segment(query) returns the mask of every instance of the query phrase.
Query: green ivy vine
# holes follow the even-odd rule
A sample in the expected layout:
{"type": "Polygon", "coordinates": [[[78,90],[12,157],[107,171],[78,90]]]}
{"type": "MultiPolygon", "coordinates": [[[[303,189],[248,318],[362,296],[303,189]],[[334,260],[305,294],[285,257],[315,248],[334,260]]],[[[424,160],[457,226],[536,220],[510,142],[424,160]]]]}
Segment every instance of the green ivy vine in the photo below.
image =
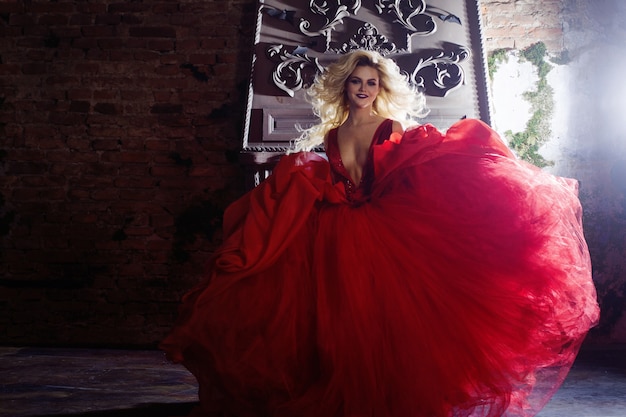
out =
{"type": "Polygon", "coordinates": [[[502,62],[508,62],[508,50],[503,48],[497,49],[491,52],[488,57],[488,73],[490,80],[493,80],[494,75],[497,70],[499,66],[502,62]]]}
{"type": "MultiPolygon", "coordinates": [[[[546,60],[546,45],[542,42],[538,42],[521,51],[520,58],[529,62],[536,67],[538,78],[534,90],[525,92],[523,96],[531,105],[531,116],[527,123],[524,131],[514,133],[510,130],[504,132],[510,147],[521,159],[541,168],[554,165],[554,162],[545,159],[539,152],[539,148],[551,138],[551,130],[550,123],[554,108],[554,89],[548,84],[547,76],[553,67],[546,60]]],[[[499,64],[506,61],[508,56],[505,49],[499,49],[490,54],[488,61],[489,74],[492,79],[499,64]]]]}

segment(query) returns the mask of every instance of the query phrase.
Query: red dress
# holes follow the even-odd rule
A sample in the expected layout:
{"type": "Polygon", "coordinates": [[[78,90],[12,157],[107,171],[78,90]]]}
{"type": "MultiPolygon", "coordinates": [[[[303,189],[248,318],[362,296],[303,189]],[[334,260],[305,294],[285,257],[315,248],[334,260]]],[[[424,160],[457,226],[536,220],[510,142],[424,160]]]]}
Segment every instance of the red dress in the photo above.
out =
{"type": "Polygon", "coordinates": [[[325,417],[388,417],[533,416],[561,384],[588,329],[596,323],[599,315],[587,247],[584,239],[575,182],[555,177],[516,159],[493,130],[478,120],[464,120],[451,127],[445,135],[428,124],[391,136],[390,120],[383,123],[374,137],[362,183],[353,185],[341,162],[334,131],[330,131],[326,160],[310,152],[284,156],[270,178],[229,207],[224,217],[225,241],[210,262],[206,279],[184,297],[179,323],[161,345],[171,359],[187,366],[200,382],[200,403],[208,412],[218,405],[238,416],[325,417]]]}

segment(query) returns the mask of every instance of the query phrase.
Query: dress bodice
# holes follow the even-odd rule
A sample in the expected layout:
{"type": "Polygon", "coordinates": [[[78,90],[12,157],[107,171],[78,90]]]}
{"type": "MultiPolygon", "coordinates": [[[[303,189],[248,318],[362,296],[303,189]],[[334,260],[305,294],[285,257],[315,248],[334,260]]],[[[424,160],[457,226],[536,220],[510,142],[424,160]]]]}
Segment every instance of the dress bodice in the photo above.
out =
{"type": "Polygon", "coordinates": [[[343,164],[338,145],[337,136],[338,128],[331,129],[328,134],[326,153],[331,167],[334,183],[341,182],[345,185],[346,196],[349,201],[356,202],[364,201],[368,199],[375,176],[375,169],[372,157],[373,149],[374,145],[380,144],[389,138],[393,131],[393,119],[385,119],[377,128],[372,138],[369,149],[367,158],[359,184],[355,184],[343,164]]]}

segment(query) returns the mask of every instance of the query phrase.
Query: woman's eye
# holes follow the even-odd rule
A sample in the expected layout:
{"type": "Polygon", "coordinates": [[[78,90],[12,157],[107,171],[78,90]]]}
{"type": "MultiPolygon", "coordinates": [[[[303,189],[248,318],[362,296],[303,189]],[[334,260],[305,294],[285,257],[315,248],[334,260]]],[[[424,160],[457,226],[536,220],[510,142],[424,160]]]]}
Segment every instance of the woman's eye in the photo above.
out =
{"type": "Polygon", "coordinates": [[[352,79],[349,81],[353,84],[358,84],[361,82],[357,79],[352,79]]]}
{"type": "Polygon", "coordinates": [[[376,82],[375,81],[371,81],[367,83],[369,84],[367,85],[372,86],[376,86],[376,82]]]}

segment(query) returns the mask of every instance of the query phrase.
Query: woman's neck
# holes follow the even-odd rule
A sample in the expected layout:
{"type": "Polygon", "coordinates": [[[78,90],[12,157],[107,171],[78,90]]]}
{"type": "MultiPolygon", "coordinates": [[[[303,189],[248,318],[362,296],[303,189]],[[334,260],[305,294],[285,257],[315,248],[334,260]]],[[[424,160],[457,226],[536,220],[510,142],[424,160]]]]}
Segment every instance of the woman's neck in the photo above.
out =
{"type": "Polygon", "coordinates": [[[350,126],[357,126],[367,124],[377,120],[380,118],[376,113],[375,114],[370,106],[366,108],[350,108],[347,119],[343,124],[350,126]]]}

